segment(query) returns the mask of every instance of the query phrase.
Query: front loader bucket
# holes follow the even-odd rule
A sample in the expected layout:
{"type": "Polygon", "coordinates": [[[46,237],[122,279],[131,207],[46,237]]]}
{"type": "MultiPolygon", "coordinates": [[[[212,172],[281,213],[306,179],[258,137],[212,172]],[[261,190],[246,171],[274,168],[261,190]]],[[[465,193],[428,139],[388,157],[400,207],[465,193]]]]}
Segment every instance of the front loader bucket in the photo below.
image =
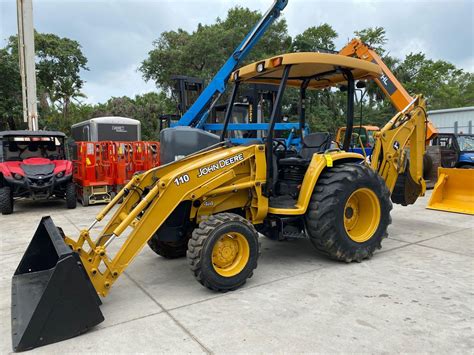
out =
{"type": "Polygon", "coordinates": [[[99,307],[101,302],[87,274],[77,253],[72,251],[65,243],[60,231],[55,225],[50,217],[43,217],[12,279],[12,343],[14,351],[21,351],[56,342],[76,336],[86,331],[104,320],[99,307]]]}
{"type": "Polygon", "coordinates": [[[435,186],[428,204],[426,208],[430,209],[469,214],[474,215],[474,169],[446,168],[438,168],[438,180],[435,186]]]}

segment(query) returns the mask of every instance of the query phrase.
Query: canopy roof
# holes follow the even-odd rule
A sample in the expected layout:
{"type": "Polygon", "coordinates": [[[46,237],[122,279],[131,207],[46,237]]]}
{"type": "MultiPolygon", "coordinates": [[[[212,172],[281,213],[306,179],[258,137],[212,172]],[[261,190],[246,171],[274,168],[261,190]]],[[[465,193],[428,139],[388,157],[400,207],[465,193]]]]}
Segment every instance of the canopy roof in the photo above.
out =
{"type": "Polygon", "coordinates": [[[34,137],[43,137],[48,136],[53,137],[66,137],[66,136],[63,132],[55,131],[44,131],[40,130],[40,131],[18,130],[11,130],[9,131],[0,131],[0,137],[4,137],[11,136],[16,137],[20,136],[25,137],[29,136],[34,137]]]}
{"type": "Polygon", "coordinates": [[[235,71],[230,78],[233,82],[236,74],[240,80],[247,83],[270,84],[277,85],[281,80],[283,73],[284,65],[291,65],[287,86],[296,87],[300,87],[305,79],[310,79],[308,89],[319,89],[340,84],[345,84],[347,81],[342,71],[344,69],[351,70],[355,80],[371,79],[380,76],[382,72],[381,68],[376,64],[363,60],[336,54],[321,53],[313,52],[304,52],[300,53],[292,53],[276,56],[247,65],[235,71]],[[261,72],[257,72],[257,66],[264,62],[264,70],[261,72]],[[277,62],[281,62],[280,66],[277,62]]]}

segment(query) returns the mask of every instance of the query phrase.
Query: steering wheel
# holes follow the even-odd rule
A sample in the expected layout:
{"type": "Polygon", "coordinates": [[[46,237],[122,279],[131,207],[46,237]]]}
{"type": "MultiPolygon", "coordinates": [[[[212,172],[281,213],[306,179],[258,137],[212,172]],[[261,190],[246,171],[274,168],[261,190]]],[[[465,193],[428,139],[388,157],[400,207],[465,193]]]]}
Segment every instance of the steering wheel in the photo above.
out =
{"type": "Polygon", "coordinates": [[[286,145],[284,140],[274,139],[273,140],[273,150],[274,152],[278,150],[279,147],[283,147],[283,150],[286,151],[287,149],[286,145]]]}

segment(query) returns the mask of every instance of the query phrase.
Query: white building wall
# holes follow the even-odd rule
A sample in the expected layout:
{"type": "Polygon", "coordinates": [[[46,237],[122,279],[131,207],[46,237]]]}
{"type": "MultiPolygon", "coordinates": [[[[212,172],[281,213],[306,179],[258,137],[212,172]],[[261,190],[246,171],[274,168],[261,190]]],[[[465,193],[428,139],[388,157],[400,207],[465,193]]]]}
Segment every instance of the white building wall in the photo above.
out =
{"type": "Polygon", "coordinates": [[[467,107],[451,109],[438,110],[428,111],[428,115],[429,119],[433,122],[438,129],[440,133],[465,133],[474,134],[474,106],[470,106],[472,107],[467,107]]]}

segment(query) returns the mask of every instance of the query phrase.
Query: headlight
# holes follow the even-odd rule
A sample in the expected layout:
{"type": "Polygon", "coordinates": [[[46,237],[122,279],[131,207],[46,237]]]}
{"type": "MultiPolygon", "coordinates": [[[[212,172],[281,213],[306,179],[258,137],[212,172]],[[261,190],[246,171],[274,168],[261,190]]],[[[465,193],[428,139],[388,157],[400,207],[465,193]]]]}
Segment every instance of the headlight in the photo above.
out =
{"type": "Polygon", "coordinates": [[[264,64],[265,66],[265,62],[260,62],[259,64],[258,62],[256,69],[258,73],[260,73],[264,71],[265,67],[264,64]]]}
{"type": "Polygon", "coordinates": [[[14,173],[13,176],[16,180],[22,180],[23,178],[23,176],[17,173],[14,173]]]}
{"type": "Polygon", "coordinates": [[[62,171],[56,174],[57,179],[58,178],[62,178],[64,175],[64,171],[62,171]]]}

